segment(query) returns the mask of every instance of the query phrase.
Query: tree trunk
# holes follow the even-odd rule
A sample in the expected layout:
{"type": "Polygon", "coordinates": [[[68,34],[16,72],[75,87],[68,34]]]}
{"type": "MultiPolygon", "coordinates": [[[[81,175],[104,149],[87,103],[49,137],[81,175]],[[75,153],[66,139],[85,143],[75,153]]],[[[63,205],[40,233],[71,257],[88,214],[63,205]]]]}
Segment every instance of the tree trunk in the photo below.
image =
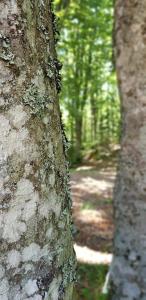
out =
{"type": "Polygon", "coordinates": [[[121,158],[115,192],[115,217],[116,227],[114,245],[114,258],[111,272],[112,274],[112,300],[146,300],[146,14],[146,1],[142,0],[118,0],[116,3],[116,23],[115,27],[116,41],[116,51],[117,69],[120,92],[121,96],[122,110],[122,119],[123,125],[121,158]]]}
{"type": "Polygon", "coordinates": [[[75,144],[76,148],[75,146],[76,156],[75,154],[76,158],[76,161],[79,162],[81,161],[81,154],[82,138],[82,122],[83,124],[82,116],[77,116],[75,122],[76,139],[76,146],[75,144]]]}
{"type": "Polygon", "coordinates": [[[60,89],[60,77],[59,73],[60,65],[56,57],[54,42],[55,34],[54,16],[51,10],[51,0],[42,0],[6,0],[0,2],[0,135],[0,238],[0,300],[7,300],[39,300],[44,299],[51,300],[72,299],[72,291],[75,263],[70,226],[70,195],[68,187],[67,165],[65,158],[66,143],[60,120],[60,115],[57,97],[57,93],[60,89]]]}
{"type": "Polygon", "coordinates": [[[91,120],[92,136],[92,142],[95,142],[97,139],[97,114],[98,116],[97,112],[98,110],[97,108],[97,104],[96,102],[98,101],[97,96],[93,95],[91,95],[90,103],[91,105],[91,120]]]}

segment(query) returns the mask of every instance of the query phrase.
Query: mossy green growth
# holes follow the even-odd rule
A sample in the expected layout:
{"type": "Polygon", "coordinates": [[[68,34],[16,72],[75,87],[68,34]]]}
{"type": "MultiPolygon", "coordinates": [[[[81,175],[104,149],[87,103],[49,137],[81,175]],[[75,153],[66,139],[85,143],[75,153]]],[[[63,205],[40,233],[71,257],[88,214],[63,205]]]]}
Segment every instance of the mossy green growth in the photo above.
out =
{"type": "Polygon", "coordinates": [[[27,89],[27,90],[24,96],[23,97],[23,102],[30,107],[31,113],[37,115],[42,116],[43,111],[48,107],[49,107],[49,103],[51,103],[51,101],[48,96],[47,96],[43,94],[39,91],[38,87],[33,84],[27,89]]]}
{"type": "Polygon", "coordinates": [[[63,266],[62,271],[63,275],[63,279],[64,287],[68,286],[68,284],[71,284],[75,282],[76,278],[75,267],[76,269],[76,259],[74,255],[70,257],[68,263],[63,266]]]}
{"type": "Polygon", "coordinates": [[[102,293],[102,289],[105,282],[106,275],[108,271],[108,266],[104,265],[95,265],[79,264],[78,269],[78,282],[74,290],[73,300],[99,300],[109,300],[109,295],[103,295],[102,293]]]}

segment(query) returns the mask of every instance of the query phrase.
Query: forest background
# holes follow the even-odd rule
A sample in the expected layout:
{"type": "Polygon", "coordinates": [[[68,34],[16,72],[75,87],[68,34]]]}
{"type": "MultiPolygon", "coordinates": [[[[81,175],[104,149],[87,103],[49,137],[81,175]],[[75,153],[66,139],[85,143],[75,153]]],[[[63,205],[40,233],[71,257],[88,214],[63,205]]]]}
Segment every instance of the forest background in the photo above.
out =
{"type": "MultiPolygon", "coordinates": [[[[58,42],[58,56],[63,66],[62,71],[62,86],[60,98],[60,103],[63,121],[67,138],[69,142],[69,151],[68,156],[70,163],[70,167],[74,168],[80,165],[97,165],[96,173],[100,164],[106,168],[109,163],[113,166],[117,158],[117,153],[119,149],[120,131],[121,126],[120,121],[120,102],[119,98],[115,72],[113,31],[114,9],[113,0],[104,0],[100,1],[94,0],[55,0],[55,9],[57,17],[56,21],[58,29],[58,34],[56,38],[58,42]]],[[[108,265],[93,265],[79,264],[78,275],[78,282],[73,300],[87,300],[92,299],[97,300],[108,299],[108,295],[102,295],[102,289],[108,269],[108,265]]],[[[112,211],[112,199],[106,199],[106,209],[112,211]],[[109,208],[107,207],[108,202],[109,208]]],[[[93,203],[89,199],[88,203],[83,204],[86,208],[93,209],[93,203]]],[[[74,216],[74,222],[78,225],[75,211],[74,216]]],[[[76,176],[76,171],[73,171],[73,177],[76,176]]],[[[105,246],[98,250],[103,251],[105,246]]],[[[81,230],[80,235],[85,235],[81,230]]],[[[77,238],[79,241],[84,238],[77,238]]],[[[113,213],[108,212],[108,216],[113,213]]],[[[93,245],[89,243],[91,249],[93,245]]],[[[107,244],[105,239],[105,245],[107,244]]]]}
{"type": "Polygon", "coordinates": [[[68,139],[70,143],[69,154],[69,158],[72,164],[79,163],[85,157],[98,159],[103,158],[115,149],[115,145],[119,142],[120,132],[120,107],[115,74],[113,48],[113,0],[107,0],[98,1],[94,0],[75,0],[63,0],[65,1],[55,0],[58,26],[60,37],[55,37],[59,40],[58,47],[58,54],[60,59],[63,64],[62,75],[61,109],[68,139]]]}

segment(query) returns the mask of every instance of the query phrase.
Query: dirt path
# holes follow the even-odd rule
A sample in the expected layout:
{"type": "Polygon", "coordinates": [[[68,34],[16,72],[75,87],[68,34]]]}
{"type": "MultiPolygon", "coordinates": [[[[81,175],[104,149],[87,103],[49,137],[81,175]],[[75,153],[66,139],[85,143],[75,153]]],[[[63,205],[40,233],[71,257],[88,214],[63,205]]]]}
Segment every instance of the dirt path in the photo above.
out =
{"type": "Polygon", "coordinates": [[[85,250],[89,249],[97,251],[101,253],[105,252],[112,253],[113,222],[112,200],[113,188],[116,172],[114,167],[98,169],[97,167],[89,167],[83,166],[71,172],[71,186],[73,201],[73,217],[75,225],[77,229],[77,234],[75,239],[75,243],[80,247],[84,247],[85,250]]]}

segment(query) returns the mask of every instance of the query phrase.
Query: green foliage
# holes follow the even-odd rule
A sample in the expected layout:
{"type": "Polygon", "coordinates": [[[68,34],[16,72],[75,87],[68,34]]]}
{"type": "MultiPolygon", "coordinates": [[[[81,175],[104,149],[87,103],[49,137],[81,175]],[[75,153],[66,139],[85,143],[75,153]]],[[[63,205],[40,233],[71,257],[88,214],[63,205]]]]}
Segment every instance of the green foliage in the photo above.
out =
{"type": "Polygon", "coordinates": [[[87,201],[83,204],[81,209],[84,210],[88,210],[93,209],[97,206],[95,205],[90,201],[87,201]]]}
{"type": "Polygon", "coordinates": [[[73,300],[99,300],[108,300],[108,296],[102,294],[102,288],[104,284],[106,275],[108,271],[108,267],[103,265],[97,265],[99,266],[93,265],[80,264],[78,268],[79,279],[79,283],[77,284],[75,289],[74,294],[73,300]]]}
{"type": "Polygon", "coordinates": [[[83,150],[90,149],[93,143],[98,141],[98,145],[118,142],[120,133],[120,108],[113,62],[112,36],[113,18],[113,0],[107,0],[98,1],[94,0],[69,0],[56,0],[57,13],[60,19],[60,25],[61,37],[58,49],[59,55],[63,63],[63,85],[61,97],[61,105],[68,136],[71,142],[74,155],[71,157],[71,161],[80,160],[83,150]]]}
{"type": "MultiPolygon", "coordinates": [[[[96,204],[97,205],[95,201],[95,203],[90,200],[87,201],[86,199],[86,202],[82,205],[81,209],[84,210],[90,210],[91,208],[91,210],[96,208],[96,204]]],[[[111,205],[113,201],[114,200],[109,198],[105,199],[98,200],[98,202],[100,202],[105,205],[111,205]]]]}

